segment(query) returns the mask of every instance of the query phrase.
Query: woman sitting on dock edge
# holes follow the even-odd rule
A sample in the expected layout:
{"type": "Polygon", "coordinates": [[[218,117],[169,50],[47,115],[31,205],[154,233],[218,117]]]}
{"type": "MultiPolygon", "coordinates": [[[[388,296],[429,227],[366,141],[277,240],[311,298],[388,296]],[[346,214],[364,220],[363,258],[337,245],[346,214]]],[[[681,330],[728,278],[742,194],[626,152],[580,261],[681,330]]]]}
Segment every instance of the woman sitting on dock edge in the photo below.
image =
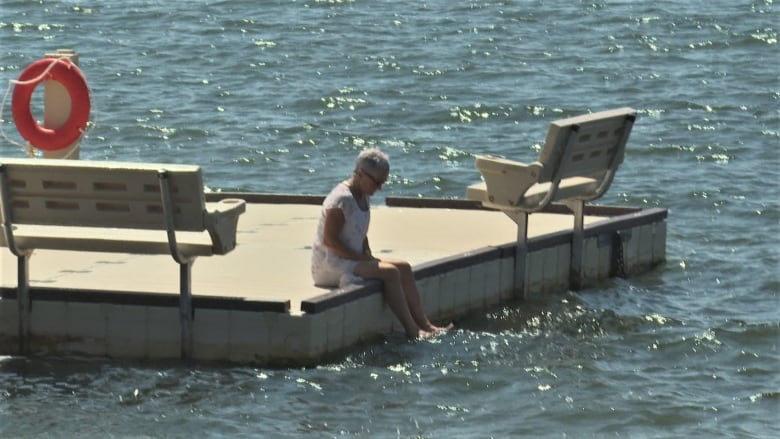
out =
{"type": "Polygon", "coordinates": [[[378,258],[372,255],[367,236],[370,219],[369,197],[382,187],[389,175],[389,157],[377,148],[369,148],[362,151],[357,157],[353,174],[349,179],[336,185],[324,200],[312,252],[312,274],[315,284],[321,286],[342,287],[361,279],[378,279],[384,282],[384,299],[403,326],[407,335],[412,338],[425,337],[453,328],[451,323],[445,327],[434,326],[425,315],[412,269],[407,261],[385,258],[378,258]]]}

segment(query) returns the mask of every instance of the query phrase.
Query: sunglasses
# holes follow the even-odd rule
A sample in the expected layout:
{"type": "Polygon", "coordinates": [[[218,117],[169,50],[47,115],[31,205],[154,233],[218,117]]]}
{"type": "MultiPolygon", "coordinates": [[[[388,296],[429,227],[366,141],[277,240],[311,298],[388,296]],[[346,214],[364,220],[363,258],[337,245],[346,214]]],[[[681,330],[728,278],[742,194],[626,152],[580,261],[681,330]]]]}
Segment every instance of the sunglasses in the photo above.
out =
{"type": "Polygon", "coordinates": [[[380,180],[373,176],[369,173],[364,170],[361,169],[362,173],[366,176],[375,184],[377,188],[380,188],[385,184],[386,180],[380,180]]]}

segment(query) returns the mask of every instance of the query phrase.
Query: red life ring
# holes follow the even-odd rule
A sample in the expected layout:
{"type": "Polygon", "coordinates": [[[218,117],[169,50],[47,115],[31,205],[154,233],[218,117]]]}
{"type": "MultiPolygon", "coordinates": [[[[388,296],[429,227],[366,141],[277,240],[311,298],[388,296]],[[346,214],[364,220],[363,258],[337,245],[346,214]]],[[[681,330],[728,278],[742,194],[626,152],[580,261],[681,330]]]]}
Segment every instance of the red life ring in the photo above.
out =
{"type": "Polygon", "coordinates": [[[43,150],[54,151],[65,148],[77,141],[86,127],[89,118],[90,108],[89,89],[85,78],[79,68],[67,59],[57,59],[49,58],[36,61],[23,70],[18,79],[20,83],[15,86],[12,99],[12,113],[15,124],[22,137],[35,147],[43,150]],[[52,129],[43,127],[37,123],[31,112],[30,105],[32,95],[36,87],[42,82],[48,80],[56,81],[64,86],[71,98],[71,106],[68,118],[62,126],[52,129]],[[51,65],[51,68],[45,76],[34,82],[28,82],[41,76],[51,65]]]}

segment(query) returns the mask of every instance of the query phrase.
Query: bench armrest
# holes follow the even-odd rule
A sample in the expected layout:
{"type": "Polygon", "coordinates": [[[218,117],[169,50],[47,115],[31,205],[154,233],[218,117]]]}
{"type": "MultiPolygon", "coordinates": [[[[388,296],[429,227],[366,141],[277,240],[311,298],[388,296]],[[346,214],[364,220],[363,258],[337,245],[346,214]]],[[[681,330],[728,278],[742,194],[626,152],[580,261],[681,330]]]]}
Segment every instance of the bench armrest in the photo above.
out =
{"type": "Polygon", "coordinates": [[[246,204],[244,199],[227,198],[220,201],[214,205],[208,203],[207,207],[213,207],[213,209],[205,213],[205,224],[212,241],[214,254],[225,254],[233,250],[236,245],[236,236],[238,220],[238,216],[246,211],[246,204]]]}
{"type": "Polygon", "coordinates": [[[487,202],[482,203],[488,207],[517,209],[525,207],[524,196],[528,189],[538,182],[543,165],[539,161],[529,164],[488,156],[478,156],[476,160],[476,166],[479,170],[486,184],[487,194],[487,202]]]}

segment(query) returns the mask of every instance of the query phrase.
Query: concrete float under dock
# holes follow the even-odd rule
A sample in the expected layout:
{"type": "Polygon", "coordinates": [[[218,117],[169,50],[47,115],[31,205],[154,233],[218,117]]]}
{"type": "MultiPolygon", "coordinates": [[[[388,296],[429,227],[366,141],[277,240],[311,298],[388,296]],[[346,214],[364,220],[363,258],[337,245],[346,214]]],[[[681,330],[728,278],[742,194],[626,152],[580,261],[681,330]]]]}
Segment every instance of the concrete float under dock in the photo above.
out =
{"type": "MultiPolygon", "coordinates": [[[[191,271],[194,313],[193,352],[194,359],[274,365],[316,364],[321,358],[393,330],[400,330],[400,325],[383,302],[379,282],[331,291],[313,286],[310,274],[310,249],[323,197],[232,193],[207,195],[210,200],[229,197],[247,200],[247,212],[239,219],[236,250],[224,256],[198,258],[191,271]]],[[[373,206],[369,237],[374,253],[406,259],[414,266],[425,308],[433,321],[453,320],[462,314],[525,296],[569,290],[573,217],[566,207],[555,204],[530,216],[527,265],[523,276],[515,276],[516,224],[502,212],[485,209],[470,201],[389,197],[385,205],[373,206]]],[[[178,359],[181,352],[177,265],[170,256],[158,256],[37,250],[30,260],[31,318],[27,353],[72,354],[137,359],[178,359]]],[[[638,273],[665,261],[667,209],[586,206],[581,282],[585,285],[621,273],[638,273]]],[[[4,247],[0,249],[0,356],[20,353],[16,296],[16,258],[4,247]]]]}

